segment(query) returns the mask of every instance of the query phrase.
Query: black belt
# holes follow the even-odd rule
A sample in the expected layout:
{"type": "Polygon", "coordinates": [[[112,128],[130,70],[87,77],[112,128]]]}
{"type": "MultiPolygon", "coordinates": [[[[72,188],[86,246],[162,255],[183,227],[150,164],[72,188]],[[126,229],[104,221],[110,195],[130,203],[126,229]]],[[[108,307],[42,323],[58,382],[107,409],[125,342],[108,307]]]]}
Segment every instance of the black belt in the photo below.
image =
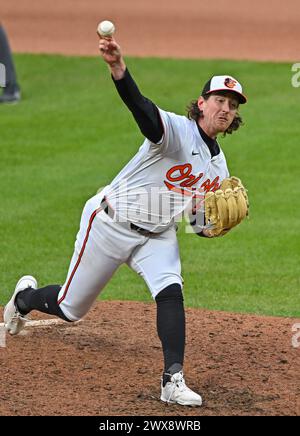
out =
{"type": "MultiPolygon", "coordinates": [[[[141,227],[134,225],[136,224],[130,223],[129,222],[130,228],[130,229],[135,231],[144,236],[148,236],[155,235],[155,233],[141,227]]],[[[114,212],[112,208],[110,207],[106,201],[106,198],[104,197],[101,202],[101,206],[103,207],[103,211],[111,218],[115,217],[114,216],[114,212]]]]}

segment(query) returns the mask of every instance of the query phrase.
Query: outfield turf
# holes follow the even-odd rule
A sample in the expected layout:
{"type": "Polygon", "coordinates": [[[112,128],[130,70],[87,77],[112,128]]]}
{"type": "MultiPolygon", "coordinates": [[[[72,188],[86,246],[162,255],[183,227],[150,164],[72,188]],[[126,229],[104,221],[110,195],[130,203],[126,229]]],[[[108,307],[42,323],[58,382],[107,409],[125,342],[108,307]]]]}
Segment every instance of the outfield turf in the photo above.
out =
{"type": "MultiPolygon", "coordinates": [[[[249,219],[225,237],[208,240],[185,233],[182,225],[179,234],[186,305],[231,311],[287,316],[300,316],[299,292],[300,232],[298,182],[300,160],[298,153],[300,130],[300,88],[291,87],[291,65],[249,62],[146,59],[128,58],[127,63],[142,92],[164,109],[184,114],[187,103],[198,96],[204,82],[213,74],[231,74],[238,77],[244,85],[250,102],[239,111],[246,122],[239,132],[220,140],[232,174],[240,177],[248,188],[251,208],[249,219]]],[[[86,200],[95,193],[98,187],[107,184],[136,152],[143,139],[130,114],[118,97],[106,67],[100,59],[43,55],[16,55],[16,63],[23,94],[23,101],[17,105],[0,107],[0,138],[1,156],[0,165],[1,195],[0,234],[1,238],[0,279],[0,303],[4,305],[20,274],[32,274],[37,277],[41,286],[51,283],[63,283],[68,267],[83,206],[86,200]]],[[[126,267],[122,266],[102,293],[104,299],[134,299],[146,301],[152,300],[143,281],[126,267]]]]}

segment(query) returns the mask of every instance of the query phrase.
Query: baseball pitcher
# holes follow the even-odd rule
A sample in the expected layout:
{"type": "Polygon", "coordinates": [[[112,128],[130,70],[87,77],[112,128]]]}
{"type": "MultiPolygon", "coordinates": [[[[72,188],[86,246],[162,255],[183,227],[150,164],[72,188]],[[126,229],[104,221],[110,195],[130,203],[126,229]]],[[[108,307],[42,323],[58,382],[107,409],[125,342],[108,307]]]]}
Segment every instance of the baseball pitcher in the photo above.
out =
{"type": "Polygon", "coordinates": [[[242,121],[238,113],[239,105],[246,103],[241,84],[230,75],[214,76],[207,81],[199,97],[189,105],[187,116],[176,115],[160,108],[142,94],[126,66],[120,47],[114,37],[100,37],[99,48],[102,59],[107,63],[117,92],[131,113],[145,140],[135,155],[110,184],[88,200],[83,210],[74,252],[64,285],[50,285],[39,289],[35,277],[23,276],[17,284],[14,292],[4,311],[4,320],[7,331],[14,336],[24,328],[26,316],[32,309],[57,316],[70,323],[82,318],[120,265],[125,263],[144,279],[157,305],[157,331],[163,348],[164,368],[161,380],[161,398],[163,402],[199,407],[202,403],[201,396],[187,387],[183,373],[185,341],[185,317],[183,301],[181,267],[176,231],[176,222],[183,213],[188,216],[195,234],[206,238],[221,237],[242,221],[248,213],[248,200],[245,188],[237,177],[230,177],[224,154],[217,140],[218,134],[229,134],[238,129],[242,121]]]}

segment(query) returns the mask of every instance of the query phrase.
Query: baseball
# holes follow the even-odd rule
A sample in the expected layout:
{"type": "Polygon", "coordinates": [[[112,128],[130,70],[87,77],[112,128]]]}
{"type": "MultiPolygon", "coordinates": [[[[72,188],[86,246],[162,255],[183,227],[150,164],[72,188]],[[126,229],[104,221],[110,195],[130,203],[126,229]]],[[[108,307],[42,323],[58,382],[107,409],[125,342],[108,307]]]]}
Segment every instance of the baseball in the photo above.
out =
{"type": "Polygon", "coordinates": [[[115,31],[115,27],[113,23],[109,21],[105,20],[105,21],[100,22],[97,28],[97,33],[102,36],[108,37],[112,36],[115,31]]]}

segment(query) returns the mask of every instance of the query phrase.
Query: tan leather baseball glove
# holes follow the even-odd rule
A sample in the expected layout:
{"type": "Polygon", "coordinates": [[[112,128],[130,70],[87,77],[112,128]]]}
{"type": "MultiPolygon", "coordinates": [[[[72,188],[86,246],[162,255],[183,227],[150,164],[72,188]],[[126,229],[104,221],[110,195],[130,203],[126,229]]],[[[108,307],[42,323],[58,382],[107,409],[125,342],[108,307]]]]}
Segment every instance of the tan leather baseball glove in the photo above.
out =
{"type": "Polygon", "coordinates": [[[205,218],[207,227],[206,232],[209,237],[221,236],[225,234],[230,230],[237,225],[248,215],[249,209],[249,204],[247,192],[240,179],[234,176],[229,178],[224,179],[221,184],[219,189],[214,192],[208,192],[205,196],[205,218]]]}

